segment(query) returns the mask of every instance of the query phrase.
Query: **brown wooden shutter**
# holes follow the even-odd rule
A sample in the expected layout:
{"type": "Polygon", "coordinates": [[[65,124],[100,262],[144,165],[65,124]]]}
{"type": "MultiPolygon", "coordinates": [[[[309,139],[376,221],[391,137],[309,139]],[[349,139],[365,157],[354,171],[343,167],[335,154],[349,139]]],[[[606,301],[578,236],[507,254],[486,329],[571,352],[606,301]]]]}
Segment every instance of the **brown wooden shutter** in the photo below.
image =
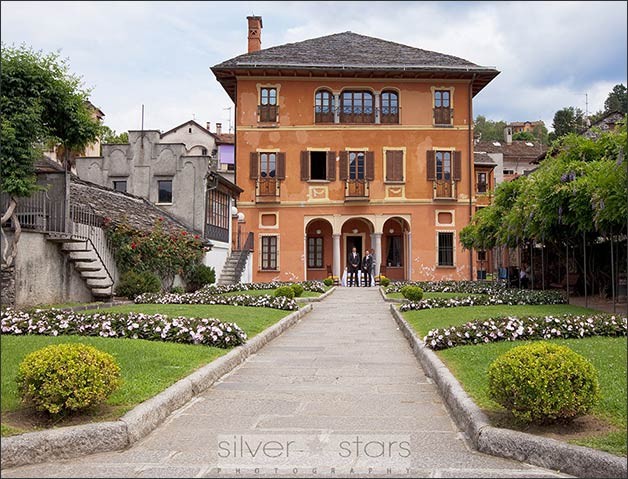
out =
{"type": "Polygon", "coordinates": [[[457,151],[453,152],[453,180],[455,181],[459,181],[462,179],[461,170],[461,165],[462,161],[461,158],[462,156],[460,151],[457,151]]]}
{"type": "Polygon", "coordinates": [[[427,159],[426,169],[427,173],[427,181],[436,181],[436,174],[435,155],[435,151],[431,150],[428,150],[426,155],[427,159]]]}
{"type": "Polygon", "coordinates": [[[284,180],[286,176],[286,158],[285,153],[281,152],[277,154],[277,167],[276,178],[279,180],[284,180]]]}
{"type": "Polygon", "coordinates": [[[388,181],[393,181],[393,177],[394,173],[393,172],[395,160],[394,162],[394,156],[393,151],[388,150],[387,152],[386,150],[386,159],[385,157],[386,165],[386,176],[385,180],[388,181]]]}
{"type": "Polygon", "coordinates": [[[310,156],[308,151],[301,151],[300,158],[301,180],[303,181],[307,181],[310,179],[309,162],[309,156],[310,156]]]}
{"type": "Polygon", "coordinates": [[[339,154],[340,159],[339,166],[339,179],[345,182],[348,178],[348,152],[346,151],[341,151],[339,154]]]}
{"type": "Polygon", "coordinates": [[[327,154],[327,181],[336,181],[336,151],[328,151],[327,154]]]}
{"type": "Polygon", "coordinates": [[[259,175],[259,154],[255,152],[251,152],[250,155],[250,178],[253,179],[257,179],[259,175]]]}
{"type": "Polygon", "coordinates": [[[374,152],[368,150],[365,154],[365,179],[368,181],[373,181],[375,176],[375,172],[374,171],[375,167],[374,162],[374,152]]]}
{"type": "Polygon", "coordinates": [[[388,150],[386,153],[386,181],[403,181],[403,151],[397,150],[388,150]]]}

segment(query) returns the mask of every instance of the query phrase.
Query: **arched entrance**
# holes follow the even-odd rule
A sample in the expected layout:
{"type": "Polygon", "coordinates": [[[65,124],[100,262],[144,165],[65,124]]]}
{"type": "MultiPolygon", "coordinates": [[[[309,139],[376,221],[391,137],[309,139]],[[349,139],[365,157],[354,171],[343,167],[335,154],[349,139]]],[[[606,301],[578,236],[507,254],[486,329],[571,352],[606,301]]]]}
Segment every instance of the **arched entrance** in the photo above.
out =
{"type": "Polygon", "coordinates": [[[374,230],[372,222],[364,218],[358,217],[347,219],[343,224],[341,230],[341,255],[342,273],[347,268],[347,259],[354,246],[362,259],[365,254],[366,250],[373,248],[372,237],[374,230]]]}
{"type": "Polygon", "coordinates": [[[411,266],[411,242],[410,229],[409,225],[405,219],[398,217],[391,217],[384,222],[382,236],[381,273],[392,280],[401,281],[407,280],[409,277],[408,271],[411,266]]]}
{"type": "Polygon", "coordinates": [[[322,219],[313,219],[307,224],[306,229],[305,249],[306,277],[307,280],[322,280],[330,275],[333,265],[332,226],[329,221],[322,219]]]}

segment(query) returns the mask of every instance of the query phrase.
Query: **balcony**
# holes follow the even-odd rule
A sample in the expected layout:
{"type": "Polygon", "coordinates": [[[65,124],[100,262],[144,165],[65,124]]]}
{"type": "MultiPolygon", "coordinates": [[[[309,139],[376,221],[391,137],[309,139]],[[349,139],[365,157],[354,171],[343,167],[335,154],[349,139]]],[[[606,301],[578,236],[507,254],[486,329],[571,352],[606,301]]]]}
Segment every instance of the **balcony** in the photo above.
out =
{"type": "Polygon", "coordinates": [[[439,200],[437,199],[450,200],[456,198],[456,193],[455,182],[451,181],[439,180],[433,181],[434,187],[434,199],[439,200]]]}
{"type": "Polygon", "coordinates": [[[452,126],[453,109],[448,107],[437,107],[433,109],[434,126],[452,126]]]}
{"type": "Polygon", "coordinates": [[[345,187],[345,201],[357,201],[364,200],[368,201],[369,197],[369,182],[366,180],[354,179],[356,180],[347,180],[345,187]]]}
{"type": "Polygon", "coordinates": [[[258,178],[256,181],[256,203],[270,203],[279,202],[280,192],[280,181],[275,178],[258,178]]]}

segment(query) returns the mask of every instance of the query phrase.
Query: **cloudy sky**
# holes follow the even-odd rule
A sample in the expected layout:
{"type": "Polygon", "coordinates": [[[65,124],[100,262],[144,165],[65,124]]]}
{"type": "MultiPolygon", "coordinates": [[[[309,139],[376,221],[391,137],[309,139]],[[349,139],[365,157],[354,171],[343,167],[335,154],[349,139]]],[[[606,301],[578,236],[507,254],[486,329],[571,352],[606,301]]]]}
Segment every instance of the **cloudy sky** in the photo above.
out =
{"type": "Polygon", "coordinates": [[[85,86],[92,89],[92,101],[106,113],[105,123],[119,132],[139,128],[141,124],[141,104],[145,105],[145,127],[165,131],[194,117],[200,124],[222,122],[224,131],[228,128],[230,100],[209,69],[213,65],[245,52],[247,47],[246,16],[253,14],[263,16],[262,48],[344,31],[350,31],[461,57],[481,65],[497,67],[502,73],[475,98],[474,112],[495,120],[518,121],[543,119],[549,127],[555,111],[566,106],[585,108],[585,93],[588,97],[590,113],[600,110],[609,91],[617,83],[627,83],[627,2],[187,2],[19,2],[3,1],[1,5],[1,38],[5,44],[26,44],[46,52],[58,51],[69,60],[71,70],[83,78],[85,86]]]}

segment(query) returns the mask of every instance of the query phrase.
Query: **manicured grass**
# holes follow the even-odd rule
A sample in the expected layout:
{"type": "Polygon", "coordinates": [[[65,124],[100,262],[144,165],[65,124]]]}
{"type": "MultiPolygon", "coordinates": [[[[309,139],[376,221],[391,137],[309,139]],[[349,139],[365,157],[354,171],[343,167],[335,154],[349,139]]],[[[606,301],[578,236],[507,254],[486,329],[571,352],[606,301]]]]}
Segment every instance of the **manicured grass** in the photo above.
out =
{"type": "MultiPolygon", "coordinates": [[[[627,393],[626,365],[627,361],[627,338],[589,337],[591,338],[561,340],[555,339],[549,342],[567,346],[590,360],[598,371],[602,398],[592,411],[595,416],[608,421],[623,430],[613,432],[600,436],[594,436],[573,441],[578,444],[599,449],[619,455],[626,455],[627,393]]],[[[504,410],[489,398],[487,371],[490,364],[500,355],[517,346],[531,342],[529,341],[515,341],[456,347],[436,352],[461,383],[464,388],[481,408],[489,410],[504,410]]]]}
{"type": "Polygon", "coordinates": [[[470,321],[508,315],[520,317],[525,316],[543,315],[582,314],[594,313],[596,311],[582,307],[563,304],[565,305],[524,305],[506,306],[502,305],[447,308],[437,308],[404,312],[403,316],[419,334],[422,338],[432,329],[464,324],[470,321]]]}
{"type": "Polygon", "coordinates": [[[215,318],[227,322],[233,322],[246,332],[248,337],[251,338],[289,314],[294,312],[269,308],[222,305],[199,305],[177,304],[128,304],[114,307],[99,311],[87,311],[86,314],[103,313],[123,313],[134,312],[148,314],[161,314],[172,316],[215,318]]]}
{"type": "MultiPolygon", "coordinates": [[[[424,292],[424,299],[431,298],[456,298],[475,297],[486,296],[479,294],[472,294],[449,292],[424,292]]],[[[390,299],[404,299],[403,295],[399,292],[395,293],[389,293],[385,296],[390,299]]]]}
{"type": "MultiPolygon", "coordinates": [[[[107,400],[107,405],[112,406],[105,416],[93,415],[92,420],[105,420],[119,416],[141,402],[155,395],[200,367],[227,353],[229,350],[199,345],[191,345],[141,340],[75,336],[21,336],[1,335],[1,407],[2,413],[17,410],[21,407],[15,379],[19,365],[27,354],[48,345],[64,343],[81,343],[90,345],[113,355],[120,366],[123,382],[121,387],[107,400]]],[[[2,435],[18,432],[14,427],[3,420],[2,435]]]]}

